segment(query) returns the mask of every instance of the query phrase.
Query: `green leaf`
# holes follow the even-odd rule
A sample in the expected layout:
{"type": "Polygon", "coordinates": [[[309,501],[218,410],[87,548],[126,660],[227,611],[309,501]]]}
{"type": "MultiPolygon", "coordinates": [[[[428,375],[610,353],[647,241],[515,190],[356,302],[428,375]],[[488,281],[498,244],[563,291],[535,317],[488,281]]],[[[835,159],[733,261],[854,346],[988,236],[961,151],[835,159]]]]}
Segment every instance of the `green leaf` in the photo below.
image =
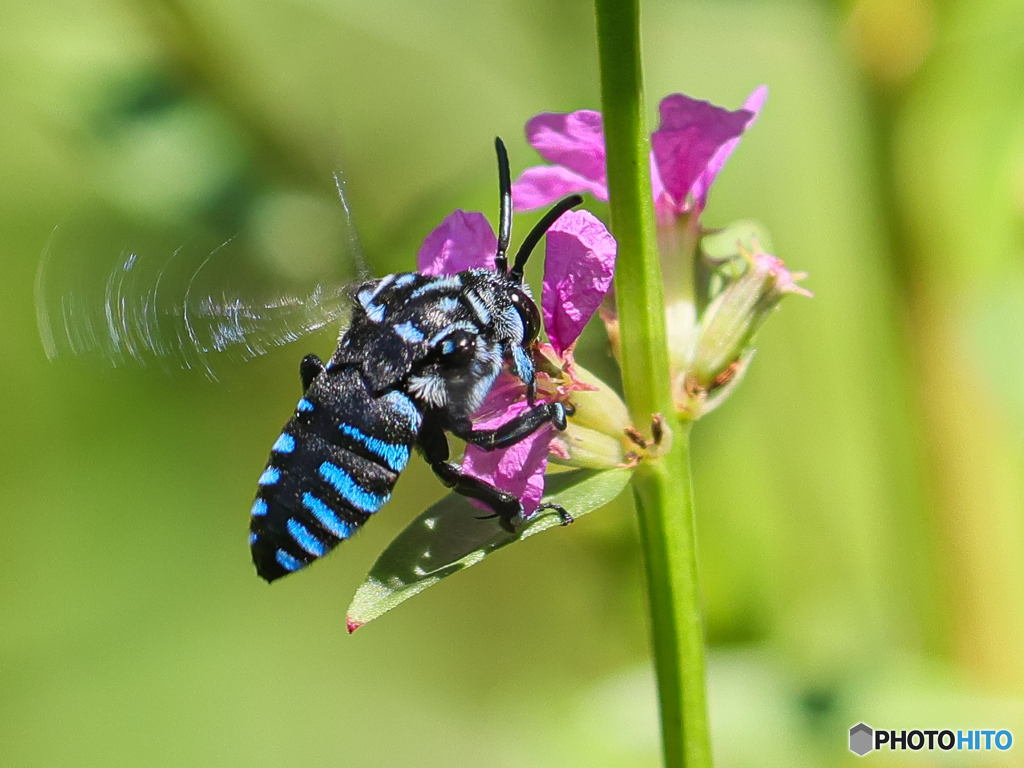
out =
{"type": "MultiPolygon", "coordinates": [[[[505,532],[494,518],[481,520],[488,513],[473,506],[464,496],[450,494],[420,515],[396,537],[375,563],[354,597],[347,614],[348,628],[351,632],[447,577],[478,563],[488,555],[508,545],[559,525],[561,521],[557,513],[546,510],[517,534],[505,532]]],[[[621,493],[632,475],[632,469],[617,468],[608,470],[581,470],[547,475],[544,502],[559,504],[577,518],[605,505],[621,493]]]]}

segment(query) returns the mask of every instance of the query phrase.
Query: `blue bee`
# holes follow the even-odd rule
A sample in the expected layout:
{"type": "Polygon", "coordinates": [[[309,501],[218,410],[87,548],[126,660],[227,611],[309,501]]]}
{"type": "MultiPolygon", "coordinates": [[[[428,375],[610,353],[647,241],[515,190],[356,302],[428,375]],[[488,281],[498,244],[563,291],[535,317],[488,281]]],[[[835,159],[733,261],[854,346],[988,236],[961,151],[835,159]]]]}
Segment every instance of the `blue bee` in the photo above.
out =
{"type": "MultiPolygon", "coordinates": [[[[540,332],[540,313],[522,277],[526,261],[544,233],[563,213],[583,202],[578,194],[557,203],[527,236],[509,268],[507,255],[511,232],[511,186],[507,151],[497,138],[500,199],[499,238],[494,270],[474,269],[435,277],[415,272],[395,274],[356,285],[351,292],[354,308],[351,322],[326,365],[316,355],[305,356],[300,367],[303,395],[273,447],[251,510],[250,539],[253,560],[259,575],[269,583],[320,558],[346,539],[385,505],[414,448],[418,448],[443,484],[490,507],[506,530],[515,531],[526,519],[520,499],[464,472],[449,460],[448,433],[489,450],[511,446],[548,423],[564,430],[567,413],[562,403],[534,404],[536,386],[530,350],[540,332]],[[505,366],[525,384],[530,409],[498,429],[474,430],[471,418],[505,366]]],[[[572,520],[565,511],[551,504],[567,523],[572,520]]]]}

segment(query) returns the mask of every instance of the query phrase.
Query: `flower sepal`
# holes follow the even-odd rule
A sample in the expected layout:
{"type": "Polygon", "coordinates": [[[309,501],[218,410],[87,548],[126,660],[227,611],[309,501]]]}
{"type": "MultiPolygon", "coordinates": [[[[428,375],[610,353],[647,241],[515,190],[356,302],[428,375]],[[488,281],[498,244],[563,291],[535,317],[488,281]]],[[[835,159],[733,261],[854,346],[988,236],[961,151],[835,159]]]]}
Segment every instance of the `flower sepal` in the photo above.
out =
{"type": "Polygon", "coordinates": [[[682,416],[696,419],[723,401],[721,389],[731,384],[730,391],[745,372],[750,361],[751,344],[759,328],[787,294],[813,295],[797,283],[807,275],[788,271],[780,259],[762,250],[755,239],[750,250],[738,244],[739,255],[745,263],[745,270],[739,277],[728,282],[713,298],[701,316],[699,335],[692,360],[683,373],[681,383],[676,388],[676,406],[682,416]]]}
{"type": "Polygon", "coordinates": [[[533,356],[538,374],[538,393],[542,398],[565,403],[572,409],[566,429],[553,437],[549,449],[551,462],[580,468],[603,469],[622,466],[628,463],[624,432],[630,425],[628,409],[615,391],[592,373],[576,363],[572,347],[559,354],[549,344],[538,344],[533,356]]]}
{"type": "Polygon", "coordinates": [[[756,352],[756,349],[750,349],[728,370],[727,374],[721,377],[722,383],[710,390],[706,389],[684,373],[673,377],[673,396],[680,417],[691,421],[695,421],[711,412],[724,402],[738,386],[743,379],[756,352]]]}
{"type": "Polygon", "coordinates": [[[590,469],[607,469],[629,465],[622,440],[592,429],[575,424],[570,419],[565,430],[556,434],[549,445],[549,462],[560,465],[590,469]]]}

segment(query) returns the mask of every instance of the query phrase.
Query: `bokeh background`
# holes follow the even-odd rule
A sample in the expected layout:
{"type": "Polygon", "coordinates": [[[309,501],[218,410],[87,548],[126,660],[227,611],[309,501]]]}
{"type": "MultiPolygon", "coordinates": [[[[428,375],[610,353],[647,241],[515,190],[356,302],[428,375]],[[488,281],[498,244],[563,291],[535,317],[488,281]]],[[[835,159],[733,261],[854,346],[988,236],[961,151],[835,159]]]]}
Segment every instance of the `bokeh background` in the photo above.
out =
{"type": "MultiPolygon", "coordinates": [[[[0,245],[3,251],[0,350],[0,766],[658,766],[659,741],[636,526],[629,498],[457,575],[348,638],[343,613],[362,576],[394,534],[443,491],[420,461],[406,471],[386,512],[329,559],[270,588],[253,575],[246,542],[248,509],[267,451],[298,396],[297,361],[308,351],[330,354],[335,328],[245,364],[217,361],[218,383],[196,372],[46,360],[37,330],[32,287],[43,252],[69,274],[104,276],[128,248],[166,259],[179,247],[199,253],[230,237],[254,275],[277,271],[288,286],[354,275],[331,173],[343,170],[370,268],[378,274],[411,268],[421,238],[455,206],[495,214],[493,135],[509,142],[514,172],[538,162],[521,133],[533,113],[599,107],[593,10],[584,0],[443,0],[93,1],[3,2],[0,9],[0,245]]],[[[861,720],[885,728],[1008,728],[1024,739],[1024,7],[1020,0],[861,0],[857,2],[649,2],[644,3],[645,65],[652,122],[659,97],[678,90],[734,109],[757,84],[770,85],[769,103],[716,184],[705,223],[760,219],[789,267],[809,271],[814,300],[789,299],[760,335],[757,361],[739,391],[694,431],[696,492],[710,659],[711,712],[719,766],[847,766],[846,729],[861,720]]],[[[590,329],[577,356],[614,381],[601,328],[590,329]]],[[[881,764],[970,765],[969,756],[872,755],[881,764]]],[[[1012,765],[1015,751],[975,762],[1012,765]]]]}

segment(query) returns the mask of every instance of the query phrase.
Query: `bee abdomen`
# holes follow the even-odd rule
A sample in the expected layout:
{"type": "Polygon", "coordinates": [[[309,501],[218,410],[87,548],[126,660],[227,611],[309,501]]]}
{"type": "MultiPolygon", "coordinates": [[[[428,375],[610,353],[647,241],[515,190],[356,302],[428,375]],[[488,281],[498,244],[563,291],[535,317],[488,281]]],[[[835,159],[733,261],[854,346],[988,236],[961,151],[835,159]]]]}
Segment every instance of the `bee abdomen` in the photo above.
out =
{"type": "Polygon", "coordinates": [[[359,416],[360,425],[349,423],[357,418],[344,419],[345,412],[358,403],[321,401],[308,392],[272,448],[271,458],[259,480],[259,488],[251,513],[250,542],[254,563],[260,576],[270,582],[300,568],[325,555],[359,528],[388,501],[401,470],[406,466],[419,424],[419,414],[405,407],[411,402],[400,393],[390,393],[382,398],[369,398],[361,411],[350,415],[359,416]]]}

